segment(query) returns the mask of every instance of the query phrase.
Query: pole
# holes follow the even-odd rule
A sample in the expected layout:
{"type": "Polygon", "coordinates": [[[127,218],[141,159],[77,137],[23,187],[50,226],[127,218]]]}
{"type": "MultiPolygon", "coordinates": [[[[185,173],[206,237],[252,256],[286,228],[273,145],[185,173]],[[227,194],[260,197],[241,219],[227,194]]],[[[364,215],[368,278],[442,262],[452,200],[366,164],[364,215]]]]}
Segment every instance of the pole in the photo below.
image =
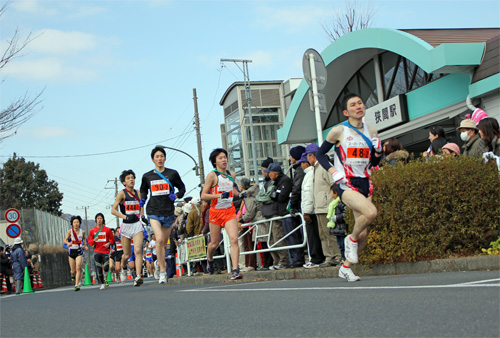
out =
{"type": "Polygon", "coordinates": [[[194,111],[195,124],[198,152],[199,171],[200,181],[200,187],[202,188],[204,184],[204,169],[202,151],[201,139],[200,126],[198,109],[197,96],[196,88],[193,88],[194,111]]]}
{"type": "MultiPolygon", "coordinates": [[[[114,180],[107,180],[108,184],[110,182],[114,182],[115,188],[115,199],[118,193],[118,178],[117,180],[116,176],[114,180]]],[[[116,229],[120,228],[119,227],[119,219],[120,218],[116,217],[116,229]]],[[[111,188],[107,188],[105,189],[109,189],[111,188]]]]}
{"type": "Polygon", "coordinates": [[[323,137],[321,123],[320,109],[319,100],[318,96],[319,96],[317,84],[316,68],[315,67],[314,54],[310,53],[309,56],[309,62],[311,73],[311,78],[313,98],[315,118],[316,122],[316,126],[318,142],[318,144],[320,147],[323,142],[323,137]]]}

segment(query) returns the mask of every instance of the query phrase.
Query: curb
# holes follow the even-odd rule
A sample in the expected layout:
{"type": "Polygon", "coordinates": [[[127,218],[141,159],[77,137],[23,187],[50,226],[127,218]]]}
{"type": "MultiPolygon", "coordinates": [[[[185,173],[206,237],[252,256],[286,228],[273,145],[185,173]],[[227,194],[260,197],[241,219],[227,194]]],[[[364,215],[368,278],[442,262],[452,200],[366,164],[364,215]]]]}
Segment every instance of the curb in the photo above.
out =
{"type": "MultiPolygon", "coordinates": [[[[487,256],[480,256],[413,262],[405,262],[375,265],[371,267],[365,267],[361,265],[356,265],[353,269],[356,274],[360,276],[370,276],[393,275],[416,274],[444,272],[474,271],[491,270],[500,270],[500,255],[491,255],[487,256]]],[[[208,275],[198,275],[177,277],[169,279],[167,285],[211,284],[220,283],[230,283],[256,281],[290,280],[297,279],[338,278],[338,267],[326,267],[309,269],[302,268],[294,269],[286,269],[274,271],[253,271],[244,273],[244,277],[242,280],[234,281],[230,279],[230,274],[208,275]]]]}

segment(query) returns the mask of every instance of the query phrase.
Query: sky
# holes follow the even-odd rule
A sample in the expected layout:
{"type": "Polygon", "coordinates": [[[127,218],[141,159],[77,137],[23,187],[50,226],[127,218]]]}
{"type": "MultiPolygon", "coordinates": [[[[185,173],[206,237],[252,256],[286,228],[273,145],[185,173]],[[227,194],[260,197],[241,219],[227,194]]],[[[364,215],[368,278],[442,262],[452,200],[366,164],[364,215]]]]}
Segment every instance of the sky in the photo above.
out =
{"type": "MultiPolygon", "coordinates": [[[[0,143],[0,166],[15,154],[38,164],[58,186],[63,195],[62,212],[85,217],[85,207],[90,220],[99,212],[104,212],[108,226],[116,226],[115,219],[110,213],[115,194],[114,180],[125,169],[135,170],[138,190],[142,174],[154,168],[149,152],[157,143],[190,153],[199,162],[193,121],[194,115],[193,89],[196,88],[201,127],[202,149],[206,175],[211,168],[208,158],[210,151],[221,146],[220,125],[223,121],[223,111],[219,103],[225,91],[232,83],[243,80],[243,74],[236,64],[225,62],[222,66],[219,59],[249,59],[249,80],[258,81],[302,78],[302,56],[307,49],[314,48],[321,53],[331,42],[321,26],[345,7],[344,1],[290,0],[257,1],[125,0],[13,0],[0,20],[0,53],[17,28],[21,37],[35,37],[20,57],[12,61],[0,71],[0,109],[27,93],[32,97],[42,91],[40,108],[35,116],[21,126],[15,135],[0,143]]],[[[400,29],[423,28],[469,28],[500,27],[500,4],[497,0],[485,1],[358,1],[359,6],[371,5],[375,11],[371,27],[400,29]]],[[[189,196],[198,195],[200,178],[193,172],[194,162],[181,152],[167,151],[166,166],[179,171],[189,196]]],[[[118,190],[124,187],[118,181],[118,190]]]]}

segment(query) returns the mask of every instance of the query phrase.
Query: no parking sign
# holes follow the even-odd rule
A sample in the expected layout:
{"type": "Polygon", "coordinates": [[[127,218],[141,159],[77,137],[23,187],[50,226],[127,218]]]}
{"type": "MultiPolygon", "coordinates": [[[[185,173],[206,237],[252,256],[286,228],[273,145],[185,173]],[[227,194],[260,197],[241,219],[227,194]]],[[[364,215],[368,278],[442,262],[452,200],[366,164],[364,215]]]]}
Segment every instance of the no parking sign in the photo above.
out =
{"type": "Polygon", "coordinates": [[[15,238],[19,237],[21,233],[21,229],[19,225],[17,224],[11,224],[7,227],[6,232],[7,236],[11,238],[15,238]]]}
{"type": "Polygon", "coordinates": [[[5,220],[10,223],[7,228],[6,231],[7,236],[11,238],[16,238],[20,236],[21,234],[21,227],[15,222],[18,222],[20,218],[20,214],[18,210],[17,209],[11,208],[6,211],[4,217],[5,215],[5,220]]]}

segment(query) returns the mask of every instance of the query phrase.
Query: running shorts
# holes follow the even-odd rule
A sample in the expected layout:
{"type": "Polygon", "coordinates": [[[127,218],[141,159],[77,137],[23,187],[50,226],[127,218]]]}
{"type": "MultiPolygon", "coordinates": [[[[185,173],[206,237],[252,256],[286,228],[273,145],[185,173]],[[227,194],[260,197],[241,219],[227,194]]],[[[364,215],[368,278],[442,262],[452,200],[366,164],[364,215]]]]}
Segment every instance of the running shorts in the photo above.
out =
{"type": "Polygon", "coordinates": [[[142,233],[143,229],[143,227],[141,221],[137,221],[139,222],[131,223],[122,223],[121,230],[121,236],[123,236],[129,239],[133,239],[133,236],[140,232],[142,233]]]}
{"type": "Polygon", "coordinates": [[[373,189],[373,185],[370,178],[358,177],[351,177],[346,179],[348,183],[340,183],[338,186],[338,195],[342,200],[342,195],[344,191],[356,191],[362,194],[363,196],[368,197],[372,195],[373,189]]]}
{"type": "Polygon", "coordinates": [[[224,227],[227,222],[233,219],[236,219],[236,212],[234,206],[229,207],[231,208],[223,209],[209,209],[209,220],[211,224],[220,225],[218,226],[224,227]]]}
{"type": "Polygon", "coordinates": [[[83,255],[81,248],[77,249],[69,249],[68,256],[74,259],[75,259],[79,256],[83,255]]]}

